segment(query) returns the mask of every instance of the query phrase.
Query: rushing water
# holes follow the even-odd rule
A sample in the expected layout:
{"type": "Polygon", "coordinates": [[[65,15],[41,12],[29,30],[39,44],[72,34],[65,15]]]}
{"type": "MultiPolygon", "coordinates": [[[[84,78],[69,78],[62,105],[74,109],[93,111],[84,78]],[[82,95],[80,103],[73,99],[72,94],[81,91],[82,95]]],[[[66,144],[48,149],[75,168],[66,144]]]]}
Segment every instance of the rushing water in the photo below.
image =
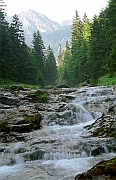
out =
{"type": "MultiPolygon", "coordinates": [[[[94,112],[90,113],[82,106],[86,101],[84,98],[83,100],[79,99],[74,100],[71,104],[76,107],[76,117],[75,124],[68,126],[70,125],[61,126],[57,124],[50,126],[43,126],[41,130],[37,130],[30,133],[30,139],[34,139],[34,143],[28,142],[30,146],[34,149],[37,142],[39,147],[42,152],[41,156],[37,158],[33,157],[30,161],[24,161],[24,157],[20,154],[15,154],[16,150],[20,147],[26,146],[26,142],[12,143],[8,146],[8,150],[13,156],[16,165],[10,166],[0,166],[0,180],[34,180],[38,179],[42,180],[42,179],[46,180],[50,179],[51,180],[73,180],[76,175],[83,172],[87,170],[97,163],[100,159],[107,159],[114,156],[114,154],[109,152],[105,144],[103,145],[104,153],[96,157],[91,157],[91,152],[89,149],[88,154],[83,148],[82,150],[81,146],[83,139],[81,136],[84,131],[84,127],[94,122],[98,118],[103,114],[99,112],[94,112]]],[[[0,157],[1,162],[5,157],[7,153],[3,152],[0,157]]],[[[92,92],[87,92],[90,94],[94,93],[92,92]]],[[[73,119],[73,113],[72,116],[73,119]]]]}

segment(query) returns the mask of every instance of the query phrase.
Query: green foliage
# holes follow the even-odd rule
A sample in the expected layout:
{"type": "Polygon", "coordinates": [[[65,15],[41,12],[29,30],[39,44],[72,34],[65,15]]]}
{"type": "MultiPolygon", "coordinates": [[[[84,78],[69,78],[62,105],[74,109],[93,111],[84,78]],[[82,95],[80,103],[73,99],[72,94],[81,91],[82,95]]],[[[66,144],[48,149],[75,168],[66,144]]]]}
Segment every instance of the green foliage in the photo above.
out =
{"type": "Polygon", "coordinates": [[[39,90],[38,90],[33,93],[29,94],[30,101],[34,102],[45,103],[47,102],[48,98],[49,95],[47,91],[39,90]]]}
{"type": "Polygon", "coordinates": [[[38,88],[42,88],[40,86],[27,84],[22,84],[23,88],[35,89],[36,91],[38,88]]]}
{"type": "Polygon", "coordinates": [[[116,163],[116,156],[113,160],[114,163],[116,163]]]}
{"type": "Polygon", "coordinates": [[[72,59],[71,53],[71,49],[68,47],[67,47],[61,60],[60,61],[58,68],[58,77],[59,77],[57,81],[58,84],[70,84],[71,86],[72,82],[72,74],[73,76],[72,69],[72,64],[71,57],[72,59]]]}
{"type": "Polygon", "coordinates": [[[57,70],[55,58],[52,50],[50,47],[51,46],[49,46],[46,53],[45,69],[45,84],[48,85],[54,85],[56,81],[57,77],[57,70]]]}
{"type": "Polygon", "coordinates": [[[45,93],[41,94],[41,95],[36,97],[36,101],[42,103],[46,103],[48,99],[48,94],[46,93],[45,93]]]}
{"type": "Polygon", "coordinates": [[[111,75],[106,74],[108,75],[103,76],[99,78],[98,83],[99,86],[106,85],[115,85],[116,83],[116,76],[112,77],[109,76],[111,75]]]}
{"type": "Polygon", "coordinates": [[[105,66],[108,73],[110,73],[112,75],[116,75],[116,1],[114,0],[110,0],[109,2],[109,6],[106,12],[106,18],[107,16],[105,23],[106,33],[105,41],[107,45],[105,56],[106,60],[106,66],[105,66]]]}
{"type": "MultiPolygon", "coordinates": [[[[0,78],[5,79],[6,79],[6,83],[10,80],[21,83],[35,85],[39,87],[43,87],[46,85],[52,85],[55,83],[57,76],[57,69],[56,67],[54,55],[52,51],[46,57],[46,53],[43,41],[39,31],[35,32],[34,32],[32,41],[33,45],[33,47],[29,47],[25,44],[25,40],[23,28],[22,24],[19,20],[18,16],[16,14],[13,16],[11,24],[10,24],[5,20],[5,16],[3,3],[1,4],[0,5],[0,78]],[[48,77],[52,77],[51,78],[48,82],[48,77]],[[46,70],[48,70],[47,75],[46,74],[46,70]]],[[[10,88],[7,84],[6,88],[10,88]]],[[[3,86],[3,81],[2,84],[3,86]]]]}
{"type": "Polygon", "coordinates": [[[35,32],[34,31],[33,38],[32,42],[33,44],[33,55],[35,56],[36,60],[35,64],[36,66],[36,70],[35,68],[36,74],[36,83],[37,85],[41,84],[39,85],[44,86],[44,74],[45,76],[44,67],[44,63],[45,59],[44,52],[45,49],[42,38],[39,31],[35,32]]]}
{"type": "Polygon", "coordinates": [[[111,81],[106,83],[109,84],[115,84],[116,70],[116,1],[114,0],[110,0],[109,2],[109,6],[105,9],[100,12],[99,16],[95,15],[92,21],[90,22],[85,12],[82,20],[81,21],[79,16],[78,11],[76,11],[72,27],[72,33],[70,54],[68,55],[67,56],[64,52],[64,56],[58,68],[59,76],[59,80],[63,82],[67,82],[68,84],[72,86],[76,86],[77,84],[81,84],[84,82],[98,84],[98,79],[106,74],[110,74],[111,77],[115,77],[114,78],[109,80],[111,81]]]}
{"type": "Polygon", "coordinates": [[[87,81],[88,77],[88,73],[89,49],[90,28],[90,24],[86,14],[84,14],[83,21],[81,21],[77,11],[76,12],[76,13],[73,24],[72,31],[71,48],[65,50],[63,58],[60,63],[59,68],[58,67],[61,80],[70,85],[71,86],[76,86],[82,82],[85,81],[87,81]]]}
{"type": "Polygon", "coordinates": [[[13,17],[11,25],[5,19],[5,11],[4,0],[0,2],[0,78],[6,79],[6,83],[10,80],[21,83],[25,84],[29,84],[40,87],[53,86],[57,83],[64,83],[74,87],[84,82],[98,84],[104,82],[103,78],[105,74],[109,74],[112,78],[108,79],[107,77],[107,84],[115,84],[116,70],[116,0],[109,0],[109,6],[100,12],[99,16],[95,16],[91,22],[85,12],[82,21],[79,16],[78,11],[76,11],[72,26],[71,43],[71,47],[66,49],[60,63],[58,69],[56,66],[55,58],[50,46],[45,50],[44,44],[41,36],[39,31],[33,33],[32,44],[33,42],[33,47],[29,47],[25,44],[25,40],[23,28],[22,24],[16,14],[13,17]],[[100,79],[98,78],[103,77],[100,79]]]}

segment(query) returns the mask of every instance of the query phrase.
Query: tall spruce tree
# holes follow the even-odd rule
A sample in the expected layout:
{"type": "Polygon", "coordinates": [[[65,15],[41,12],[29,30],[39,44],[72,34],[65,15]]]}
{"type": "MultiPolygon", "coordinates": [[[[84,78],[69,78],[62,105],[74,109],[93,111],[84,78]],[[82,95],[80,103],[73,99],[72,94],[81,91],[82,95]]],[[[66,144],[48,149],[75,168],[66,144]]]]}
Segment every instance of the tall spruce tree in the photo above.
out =
{"type": "Polygon", "coordinates": [[[26,60],[26,64],[25,77],[25,81],[27,84],[36,85],[37,84],[36,79],[36,74],[37,76],[36,71],[37,67],[36,66],[36,58],[33,54],[33,49],[30,47],[26,46],[27,50],[27,52],[26,57],[27,55],[26,60]]]}
{"type": "Polygon", "coordinates": [[[98,78],[102,75],[101,70],[102,72],[101,68],[102,70],[102,60],[100,56],[100,52],[102,47],[100,36],[101,36],[101,24],[99,23],[99,19],[95,14],[93,21],[91,25],[91,33],[90,48],[90,54],[89,69],[89,79],[91,83],[96,83],[98,82],[98,78]]]}
{"type": "Polygon", "coordinates": [[[106,72],[110,74],[111,76],[115,75],[116,77],[116,1],[114,0],[110,0],[109,3],[108,10],[107,8],[106,14],[106,18],[107,16],[105,23],[105,29],[106,31],[105,36],[106,34],[105,40],[106,46],[107,46],[105,55],[107,56],[105,56],[106,62],[106,72]]]}
{"type": "Polygon", "coordinates": [[[22,80],[24,76],[23,72],[24,70],[25,58],[23,58],[24,56],[25,41],[24,34],[23,26],[19,19],[18,15],[15,14],[13,17],[12,22],[9,29],[12,41],[14,55],[14,59],[13,59],[15,66],[14,71],[16,79],[18,82],[22,82],[22,80]]]}
{"type": "Polygon", "coordinates": [[[59,66],[60,66],[61,69],[63,69],[62,78],[64,80],[64,84],[65,83],[69,85],[73,85],[72,82],[73,82],[72,79],[73,75],[72,66],[72,58],[71,51],[70,47],[67,47],[64,52],[64,54],[62,58],[62,60],[59,66]]]}
{"type": "Polygon", "coordinates": [[[47,50],[47,53],[45,67],[45,77],[46,85],[54,85],[57,78],[57,68],[54,54],[50,46],[49,46],[47,50]]]}
{"type": "Polygon", "coordinates": [[[43,41],[39,31],[38,29],[36,33],[35,31],[33,34],[32,44],[33,42],[33,55],[35,56],[36,60],[36,84],[42,86],[44,86],[45,70],[45,49],[43,41]]]}
{"type": "Polygon", "coordinates": [[[12,47],[11,40],[9,32],[9,24],[5,19],[6,14],[5,11],[5,5],[3,0],[0,0],[0,75],[1,77],[6,79],[6,80],[10,77],[11,73],[11,69],[12,53],[12,47]]]}
{"type": "Polygon", "coordinates": [[[79,73],[78,77],[80,81],[80,83],[86,81],[88,81],[88,66],[90,55],[89,57],[90,45],[90,35],[91,37],[90,28],[90,23],[88,18],[85,12],[84,14],[82,24],[82,39],[80,49],[80,56],[79,63],[80,61],[79,66],[79,73]]]}
{"type": "Polygon", "coordinates": [[[60,63],[58,68],[59,76],[61,80],[67,81],[70,83],[70,85],[74,86],[84,81],[88,81],[90,83],[96,83],[97,85],[99,77],[107,73],[111,76],[116,75],[116,15],[115,17],[116,11],[116,1],[114,0],[109,0],[109,4],[106,8],[101,10],[99,17],[95,15],[92,21],[90,23],[89,21],[86,14],[84,14],[83,21],[80,21],[80,19],[77,10],[76,12],[72,27],[71,49],[71,53],[68,57],[64,52],[64,55],[60,63]],[[70,76],[72,81],[68,81],[69,79],[70,76]]]}
{"type": "Polygon", "coordinates": [[[82,42],[82,21],[81,21],[77,10],[75,13],[75,15],[72,26],[72,32],[71,43],[72,49],[71,47],[72,57],[72,72],[73,70],[72,84],[76,84],[75,85],[79,83],[79,65],[80,61],[79,63],[81,52],[80,49],[82,42]]]}
{"type": "Polygon", "coordinates": [[[64,54],[58,69],[61,75],[65,82],[73,86],[74,86],[84,81],[87,81],[88,79],[88,69],[89,55],[89,51],[90,47],[89,47],[90,31],[90,23],[88,18],[87,17],[86,12],[83,17],[83,21],[81,21],[77,11],[76,12],[72,28],[71,48],[71,49],[69,48],[65,50],[64,54]]]}

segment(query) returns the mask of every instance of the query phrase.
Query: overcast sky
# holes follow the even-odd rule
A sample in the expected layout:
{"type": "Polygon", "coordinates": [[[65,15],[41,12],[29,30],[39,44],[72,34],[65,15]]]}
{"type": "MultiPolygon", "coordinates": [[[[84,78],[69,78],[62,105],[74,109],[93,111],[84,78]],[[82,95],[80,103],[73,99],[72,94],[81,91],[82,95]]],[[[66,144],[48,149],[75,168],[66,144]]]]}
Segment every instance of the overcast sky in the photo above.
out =
{"type": "Polygon", "coordinates": [[[31,9],[34,10],[45,15],[50,19],[55,21],[59,23],[63,22],[62,21],[70,19],[73,20],[75,13],[76,9],[79,13],[80,17],[82,17],[85,11],[87,14],[89,19],[92,19],[95,14],[97,14],[98,15],[101,10],[102,9],[106,7],[108,0],[5,0],[5,4],[7,5],[6,9],[7,15],[13,16],[16,12],[16,14],[29,10],[27,9],[31,9]]]}

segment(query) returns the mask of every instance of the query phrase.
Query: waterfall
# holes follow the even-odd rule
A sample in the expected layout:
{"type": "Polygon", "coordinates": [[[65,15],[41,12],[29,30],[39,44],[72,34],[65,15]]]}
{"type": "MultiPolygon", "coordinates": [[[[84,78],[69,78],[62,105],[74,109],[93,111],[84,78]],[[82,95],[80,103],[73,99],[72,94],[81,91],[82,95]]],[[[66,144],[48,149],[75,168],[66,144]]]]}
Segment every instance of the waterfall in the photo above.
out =
{"type": "Polygon", "coordinates": [[[80,153],[72,152],[48,152],[50,153],[45,153],[42,158],[42,160],[55,160],[68,159],[72,159],[77,158],[84,157],[86,153],[82,152],[80,155],[80,153]]]}
{"type": "Polygon", "coordinates": [[[15,154],[15,160],[16,164],[19,164],[17,165],[22,164],[24,163],[24,159],[21,155],[17,154],[15,154]]]}
{"type": "Polygon", "coordinates": [[[106,145],[104,143],[102,146],[104,150],[105,151],[103,152],[108,154],[109,152],[109,151],[106,145]]]}

